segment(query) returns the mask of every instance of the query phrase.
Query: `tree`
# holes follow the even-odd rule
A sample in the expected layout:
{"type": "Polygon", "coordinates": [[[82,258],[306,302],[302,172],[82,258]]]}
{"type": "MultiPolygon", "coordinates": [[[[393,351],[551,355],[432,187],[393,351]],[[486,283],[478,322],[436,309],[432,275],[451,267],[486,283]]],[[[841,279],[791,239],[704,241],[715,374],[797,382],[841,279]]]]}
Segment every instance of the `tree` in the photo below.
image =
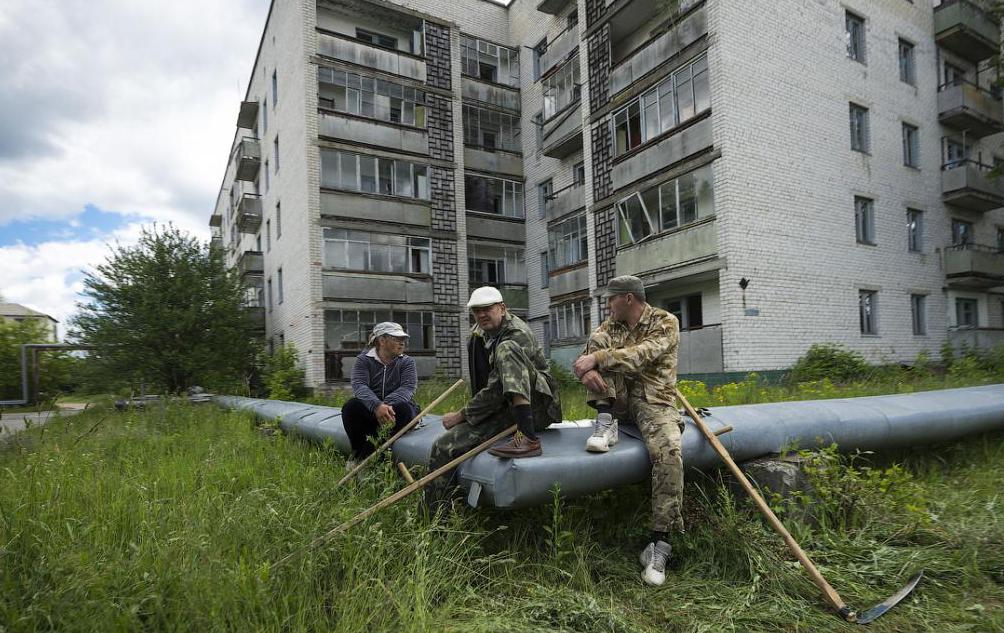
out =
{"type": "MultiPolygon", "coordinates": [[[[36,319],[25,319],[19,322],[0,319],[0,400],[14,400],[22,398],[21,367],[21,345],[31,343],[49,343],[48,334],[43,325],[36,319]]],[[[39,355],[39,391],[42,398],[53,397],[66,386],[73,359],[64,353],[58,352],[45,352],[39,355]]]]}
{"type": "Polygon", "coordinates": [[[169,225],[163,230],[144,228],[137,246],[131,247],[115,246],[106,261],[93,272],[85,272],[83,295],[90,301],[78,304],[79,313],[74,318],[71,335],[76,341],[96,346],[92,360],[111,385],[145,383],[174,394],[196,384],[216,389],[232,389],[241,384],[251,370],[257,346],[244,302],[246,288],[235,271],[227,269],[220,250],[203,243],[169,225]]]}

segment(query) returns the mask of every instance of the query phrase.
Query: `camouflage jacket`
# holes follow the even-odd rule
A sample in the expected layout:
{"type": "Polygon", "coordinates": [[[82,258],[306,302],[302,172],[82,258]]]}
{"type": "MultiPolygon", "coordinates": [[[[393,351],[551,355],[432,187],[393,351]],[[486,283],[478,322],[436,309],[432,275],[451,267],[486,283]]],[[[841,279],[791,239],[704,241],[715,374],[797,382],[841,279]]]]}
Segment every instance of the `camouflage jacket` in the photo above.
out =
{"type": "Polygon", "coordinates": [[[601,373],[610,372],[623,374],[627,381],[641,382],[647,402],[675,406],[679,333],[678,321],[675,316],[661,309],[646,305],[637,324],[632,328],[623,322],[606,319],[594,332],[587,343],[585,353],[594,353],[601,373]]]}
{"type": "Polygon", "coordinates": [[[532,331],[524,321],[515,315],[506,314],[497,334],[489,335],[476,325],[472,328],[468,342],[472,396],[463,411],[468,422],[475,425],[507,409],[510,396],[518,390],[529,392],[516,394],[527,398],[531,404],[535,428],[542,429],[552,423],[561,422],[561,413],[558,386],[554,378],[550,375],[548,362],[532,331]],[[478,353],[487,356],[488,376],[478,375],[485,370],[476,361],[478,353]]]}

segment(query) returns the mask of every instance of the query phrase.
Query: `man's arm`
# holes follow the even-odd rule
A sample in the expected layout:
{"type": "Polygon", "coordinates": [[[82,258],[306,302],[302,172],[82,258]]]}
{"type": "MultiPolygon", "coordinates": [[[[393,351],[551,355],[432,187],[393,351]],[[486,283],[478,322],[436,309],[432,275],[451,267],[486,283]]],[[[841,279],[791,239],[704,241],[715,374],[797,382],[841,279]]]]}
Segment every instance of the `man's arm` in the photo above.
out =
{"type": "Polygon", "coordinates": [[[660,320],[658,328],[638,344],[615,349],[599,349],[593,352],[598,367],[603,370],[631,373],[637,373],[641,371],[648,365],[678,345],[679,337],[679,331],[677,323],[674,317],[668,315],[660,320]]]}

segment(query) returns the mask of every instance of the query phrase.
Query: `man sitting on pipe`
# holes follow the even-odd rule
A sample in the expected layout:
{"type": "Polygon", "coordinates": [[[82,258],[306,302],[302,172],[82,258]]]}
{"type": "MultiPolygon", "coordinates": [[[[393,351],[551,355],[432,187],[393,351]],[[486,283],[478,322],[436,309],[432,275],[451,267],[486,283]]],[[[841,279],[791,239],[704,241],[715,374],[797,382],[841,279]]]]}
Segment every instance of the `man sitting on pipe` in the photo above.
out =
{"type": "MultiPolygon", "coordinates": [[[[541,444],[535,433],[562,419],[557,382],[550,374],[548,362],[532,331],[523,320],[509,312],[498,289],[488,286],[475,289],[467,305],[476,320],[468,341],[469,363],[472,397],[463,409],[445,414],[441,420],[447,431],[433,443],[430,460],[430,471],[443,465],[515,423],[518,429],[509,443],[489,450],[492,455],[507,458],[521,458],[541,455],[541,444]]],[[[427,488],[426,499],[431,503],[443,501],[448,497],[452,483],[452,476],[439,478],[427,488]]]]}
{"type": "Polygon", "coordinates": [[[640,278],[626,275],[611,279],[605,292],[610,315],[590,336],[583,354],[573,363],[574,372],[588,391],[588,401],[597,411],[593,435],[587,441],[586,450],[605,453],[618,439],[618,420],[631,419],[637,426],[646,444],[652,464],[652,492],[653,536],[641,555],[644,582],[659,586],[665,581],[665,566],[671,551],[669,532],[683,532],[682,514],[683,470],[681,447],[682,419],[675,405],[677,358],[679,328],[676,316],[647,304],[644,286],[640,278]]]}

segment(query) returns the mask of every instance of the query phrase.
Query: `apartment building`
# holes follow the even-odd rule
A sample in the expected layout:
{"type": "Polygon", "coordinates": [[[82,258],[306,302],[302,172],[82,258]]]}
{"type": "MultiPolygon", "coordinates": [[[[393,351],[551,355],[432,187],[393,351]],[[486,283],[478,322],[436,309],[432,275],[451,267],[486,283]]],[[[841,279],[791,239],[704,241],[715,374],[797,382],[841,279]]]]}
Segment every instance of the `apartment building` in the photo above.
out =
{"type": "Polygon", "coordinates": [[[680,373],[704,376],[787,367],[815,341],[839,342],[875,361],[908,361],[924,350],[936,358],[944,342],[992,345],[1004,327],[1004,183],[987,172],[1004,157],[1004,111],[996,84],[1000,21],[980,2],[899,0],[742,3],[719,0],[514,0],[508,7],[483,0],[291,0],[272,2],[211,224],[215,238],[249,282],[249,303],[270,346],[295,344],[313,386],[345,380],[372,324],[392,318],[406,326],[422,374],[461,374],[468,317],[461,307],[471,287],[497,284],[510,307],[529,321],[555,360],[568,365],[605,312],[599,291],[616,274],[636,274],[646,282],[651,303],[676,313],[681,323],[680,373]]]}

